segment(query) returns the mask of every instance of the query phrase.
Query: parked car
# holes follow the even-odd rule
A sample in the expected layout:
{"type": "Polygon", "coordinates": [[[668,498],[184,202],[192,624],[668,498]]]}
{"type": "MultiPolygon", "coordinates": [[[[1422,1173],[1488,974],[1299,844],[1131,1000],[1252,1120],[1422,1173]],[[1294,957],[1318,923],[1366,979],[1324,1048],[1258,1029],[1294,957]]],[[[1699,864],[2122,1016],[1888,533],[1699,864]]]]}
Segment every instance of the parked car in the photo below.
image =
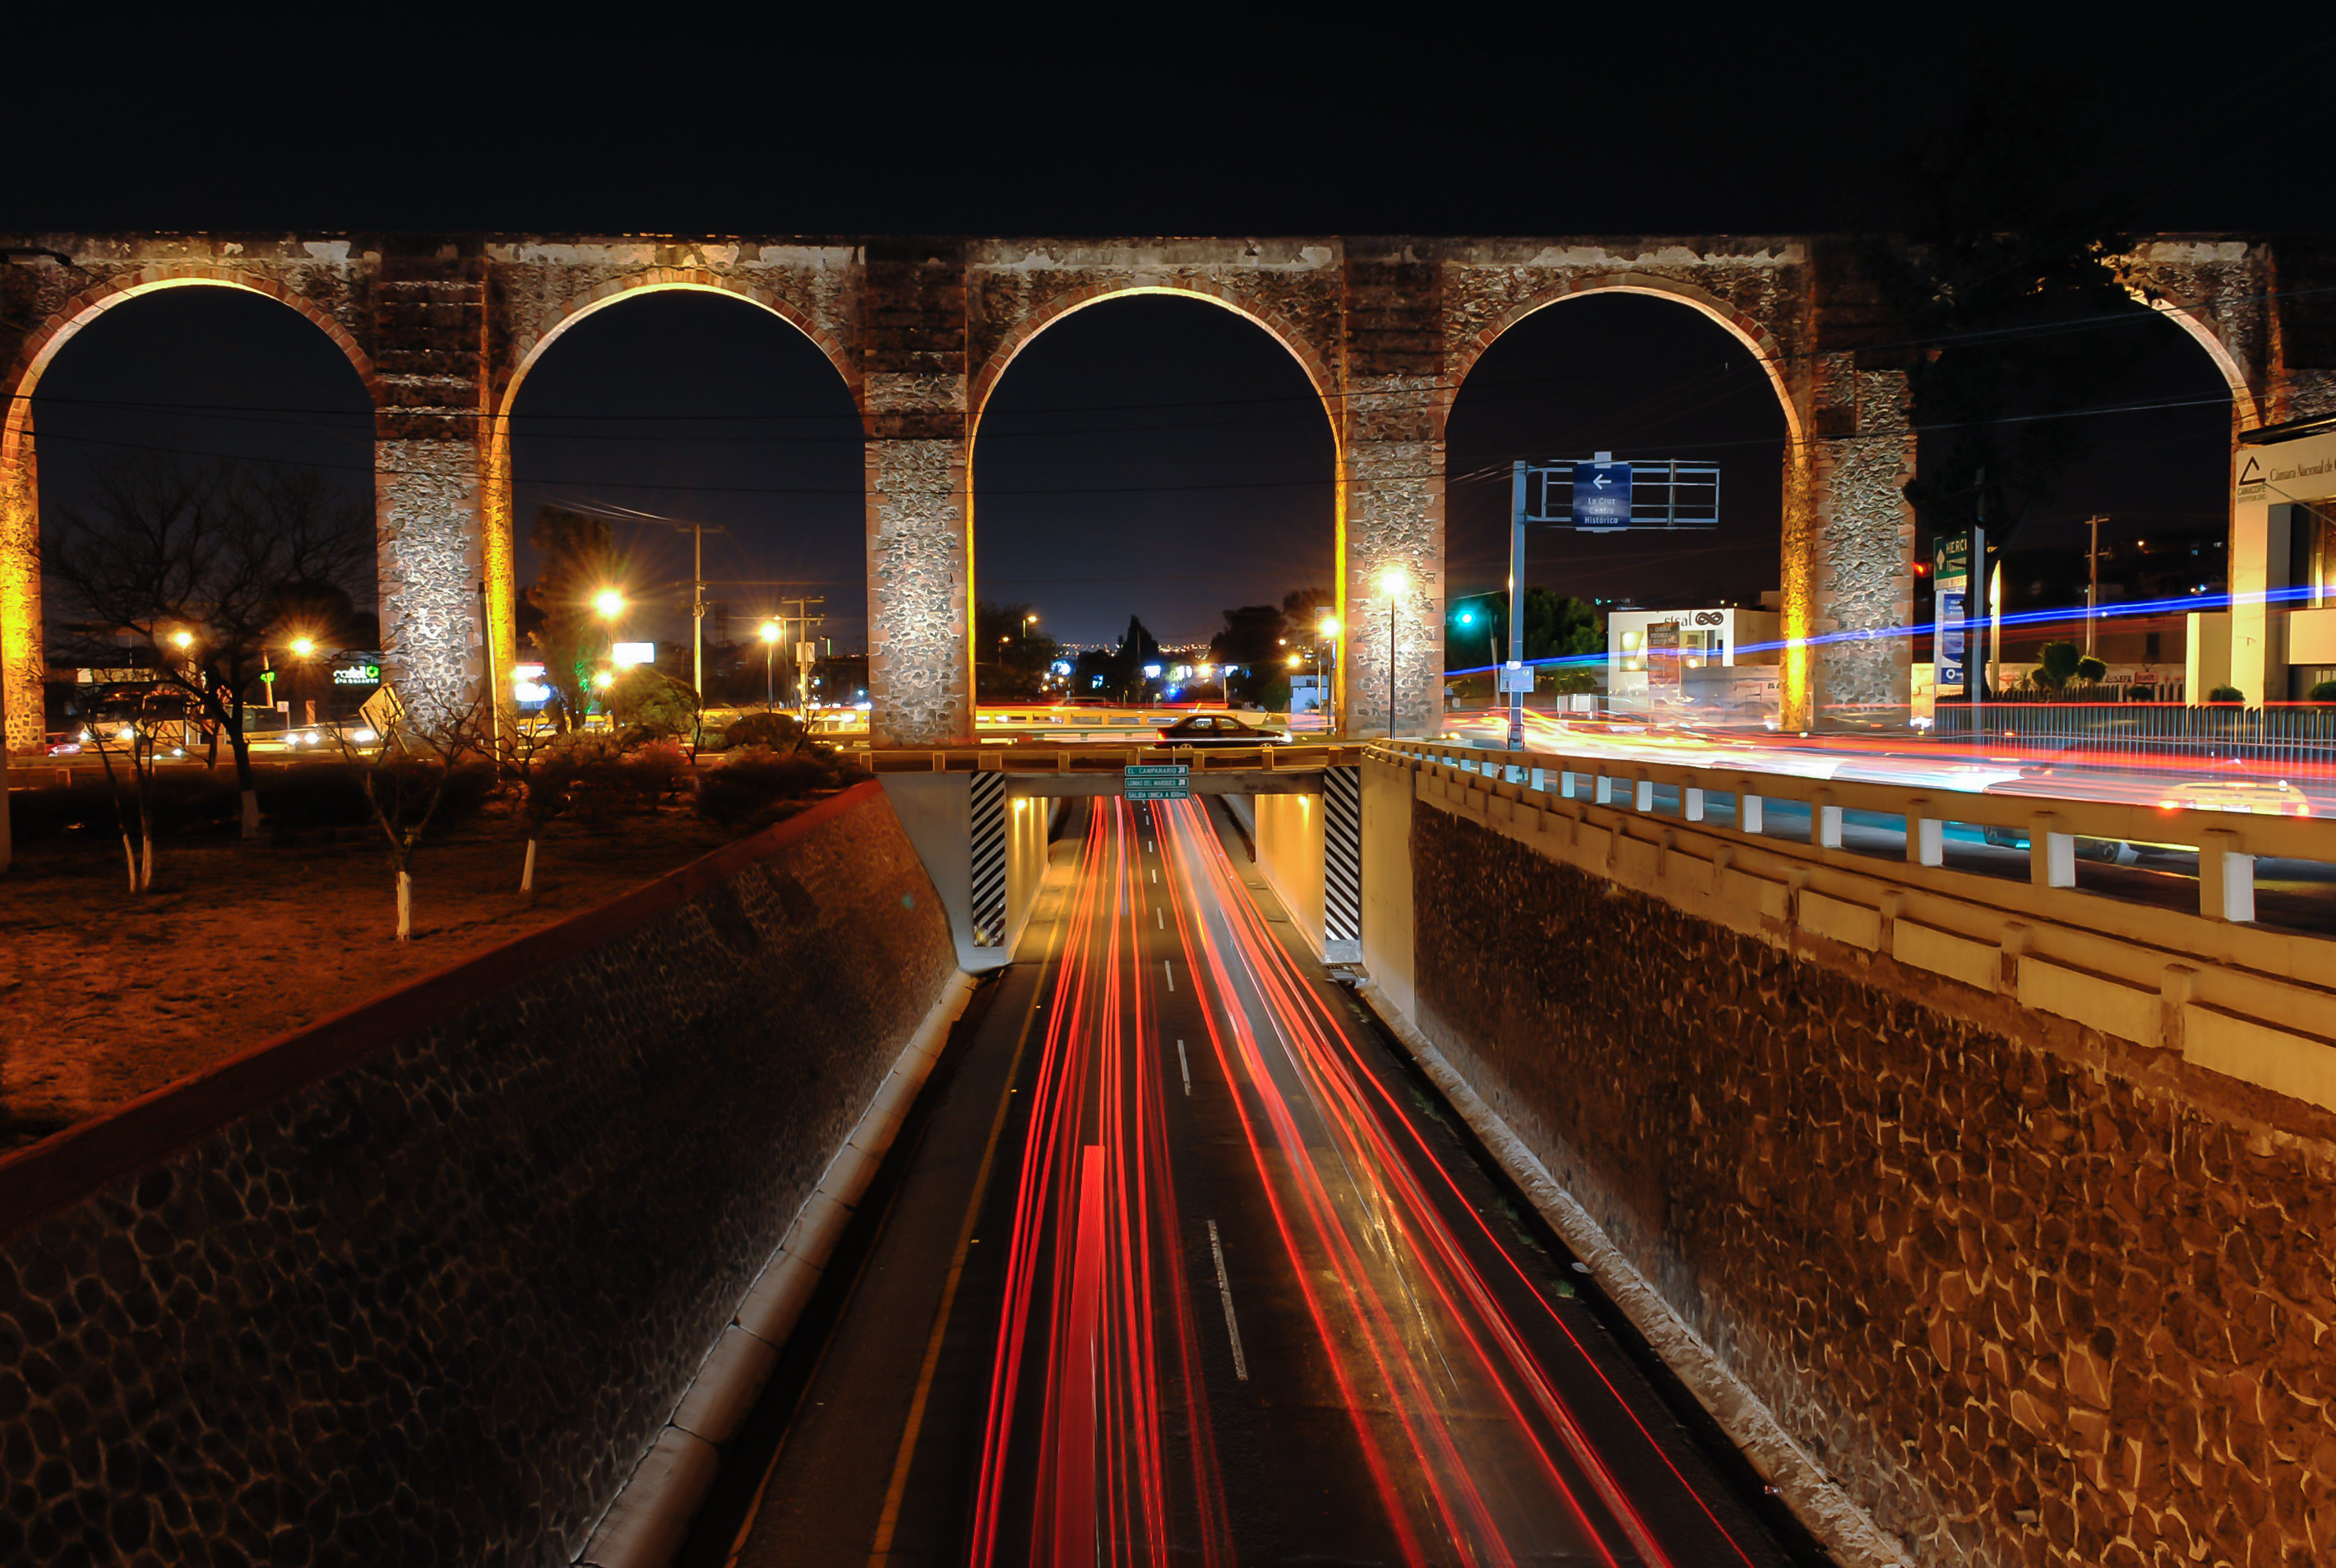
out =
{"type": "Polygon", "coordinates": [[[1290,737],[1285,732],[1253,726],[1229,714],[1197,714],[1162,727],[1159,732],[1164,744],[1174,745],[1255,745],[1286,744],[1290,737]]]}

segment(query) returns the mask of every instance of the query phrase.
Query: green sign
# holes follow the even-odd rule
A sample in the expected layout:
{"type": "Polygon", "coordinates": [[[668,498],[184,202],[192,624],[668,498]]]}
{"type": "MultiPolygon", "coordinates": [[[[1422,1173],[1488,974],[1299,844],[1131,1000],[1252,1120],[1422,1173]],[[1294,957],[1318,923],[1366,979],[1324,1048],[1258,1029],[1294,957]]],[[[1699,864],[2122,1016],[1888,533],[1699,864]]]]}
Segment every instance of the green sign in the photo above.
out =
{"type": "Polygon", "coordinates": [[[1136,765],[1124,767],[1123,787],[1124,797],[1131,801],[1183,800],[1189,798],[1189,767],[1182,765],[1136,765]]]}

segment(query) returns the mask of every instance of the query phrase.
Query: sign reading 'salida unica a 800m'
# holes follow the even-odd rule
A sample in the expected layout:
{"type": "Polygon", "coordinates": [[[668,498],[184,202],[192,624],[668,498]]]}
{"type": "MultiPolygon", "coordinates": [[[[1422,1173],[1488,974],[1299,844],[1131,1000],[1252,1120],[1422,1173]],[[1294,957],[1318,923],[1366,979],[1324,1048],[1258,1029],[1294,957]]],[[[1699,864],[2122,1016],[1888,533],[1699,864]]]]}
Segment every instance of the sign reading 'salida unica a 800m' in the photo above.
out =
{"type": "Polygon", "coordinates": [[[1125,798],[1131,801],[1182,800],[1190,798],[1188,765],[1135,765],[1124,768],[1123,791],[1125,798]]]}

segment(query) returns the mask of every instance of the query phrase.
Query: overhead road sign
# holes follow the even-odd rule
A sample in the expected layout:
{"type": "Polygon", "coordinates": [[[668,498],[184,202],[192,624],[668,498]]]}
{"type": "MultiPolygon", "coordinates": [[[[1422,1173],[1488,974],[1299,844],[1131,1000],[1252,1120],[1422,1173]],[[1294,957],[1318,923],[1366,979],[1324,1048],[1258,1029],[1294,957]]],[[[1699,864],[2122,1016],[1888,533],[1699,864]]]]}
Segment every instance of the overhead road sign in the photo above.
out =
{"type": "Polygon", "coordinates": [[[1190,799],[1189,765],[1130,765],[1124,769],[1123,790],[1124,797],[1131,801],[1156,801],[1190,799]]]}
{"type": "Polygon", "coordinates": [[[1520,463],[1522,521],[1572,528],[1586,532],[1712,529],[1718,525],[1719,465],[1675,460],[1616,461],[1609,452],[1590,458],[1520,463]]]}

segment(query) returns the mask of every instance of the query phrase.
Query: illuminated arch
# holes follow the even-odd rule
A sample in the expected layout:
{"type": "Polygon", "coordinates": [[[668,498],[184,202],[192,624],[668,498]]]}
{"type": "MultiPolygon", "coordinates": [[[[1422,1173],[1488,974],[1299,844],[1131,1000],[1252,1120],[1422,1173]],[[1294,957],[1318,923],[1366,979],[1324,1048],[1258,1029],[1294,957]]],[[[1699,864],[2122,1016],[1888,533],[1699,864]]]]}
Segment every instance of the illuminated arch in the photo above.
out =
{"type": "Polygon", "coordinates": [[[2157,315],[2173,322],[2203,348],[2224,380],[2233,399],[2234,417],[2239,428],[2253,428],[2263,423],[2262,412],[2244,371],[2214,326],[2198,312],[2195,305],[2129,280],[2126,286],[2131,297],[2157,315]]]}
{"type": "Polygon", "coordinates": [[[1750,350],[1768,378],[1786,417],[1788,439],[1796,447],[1805,438],[1802,416],[1786,379],[1785,353],[1763,324],[1695,285],[1655,274],[1612,272],[1572,276],[1516,305],[1455,346],[1446,370],[1442,411],[1447,416],[1468,374],[1495,341],[1524,319],[1566,301],[1602,294],[1632,294],[1666,299],[1688,306],[1720,326],[1750,350]]]}
{"type": "Polygon", "coordinates": [[[0,751],[38,744],[42,722],[43,634],[40,582],[36,432],[29,424],[33,398],[46,370],[67,343],[105,312],[143,296],[179,287],[219,287],[240,290],[274,299],[309,320],[339,349],[355,371],[375,412],[384,405],[382,381],[370,358],[346,327],[309,299],[263,273],[202,263],[173,263],[127,272],[74,297],[29,335],[6,380],[5,414],[0,414],[0,683],[4,683],[8,734],[0,740],[0,751]]]}
{"type": "Polygon", "coordinates": [[[550,346],[588,317],[625,300],[666,292],[707,293],[756,307],[801,331],[837,371],[865,425],[866,405],[861,377],[844,346],[795,306],[776,294],[747,287],[706,268],[656,268],[613,278],[569,301],[552,325],[536,336],[514,340],[508,375],[494,391],[488,433],[481,541],[482,573],[488,590],[491,631],[499,666],[494,687],[503,689],[509,667],[515,663],[515,541],[511,512],[511,414],[525,378],[550,346]]]}
{"type": "MultiPolygon", "coordinates": [[[[1348,481],[1337,379],[1319,353],[1294,328],[1231,289],[1201,279],[1167,283],[1101,283],[1079,287],[1048,300],[1027,317],[980,368],[968,389],[964,525],[966,649],[968,694],[979,653],[975,647],[978,592],[975,561],[975,455],[979,426],[989,398],[1016,358],[1046,330],[1081,311],[1112,300],[1147,295],[1195,299],[1235,314],[1265,332],[1295,360],[1321,401],[1333,444],[1334,571],[1342,609],[1346,572],[1348,481]]],[[[1342,628],[1337,639],[1337,668],[1345,669],[1347,632],[1342,628]]]]}

